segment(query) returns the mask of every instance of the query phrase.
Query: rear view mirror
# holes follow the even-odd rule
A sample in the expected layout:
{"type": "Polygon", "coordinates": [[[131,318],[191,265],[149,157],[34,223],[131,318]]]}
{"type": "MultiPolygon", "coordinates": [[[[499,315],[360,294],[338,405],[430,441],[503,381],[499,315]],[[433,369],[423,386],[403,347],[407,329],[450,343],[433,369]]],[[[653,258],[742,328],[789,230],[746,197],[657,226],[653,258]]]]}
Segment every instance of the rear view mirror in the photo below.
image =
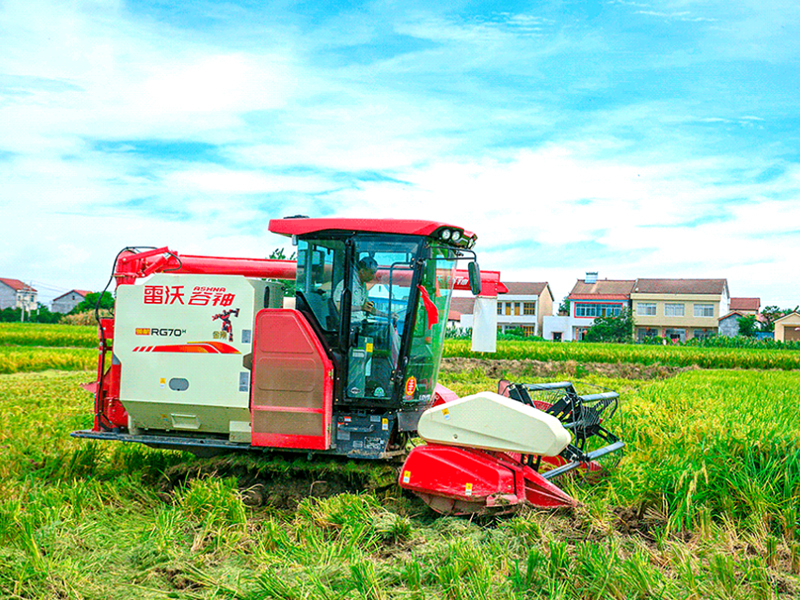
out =
{"type": "Polygon", "coordinates": [[[472,261],[468,263],[468,269],[470,289],[473,295],[478,296],[481,292],[481,276],[479,267],[477,261],[472,261]]]}

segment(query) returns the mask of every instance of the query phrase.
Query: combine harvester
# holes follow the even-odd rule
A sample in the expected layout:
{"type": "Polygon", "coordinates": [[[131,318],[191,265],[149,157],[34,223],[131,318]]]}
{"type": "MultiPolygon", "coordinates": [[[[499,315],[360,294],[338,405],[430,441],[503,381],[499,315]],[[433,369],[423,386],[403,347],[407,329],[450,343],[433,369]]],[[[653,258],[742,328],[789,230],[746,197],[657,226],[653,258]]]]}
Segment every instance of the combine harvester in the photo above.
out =
{"type": "Polygon", "coordinates": [[[581,397],[569,383],[529,385],[501,383],[500,393],[486,392],[463,398],[436,384],[451,294],[454,288],[492,295],[501,286],[498,272],[480,272],[472,248],[476,235],[445,223],[414,220],[293,218],[271,220],[269,230],[290,237],[297,248],[297,261],[181,255],[169,249],[123,249],[115,260],[113,275],[117,282],[115,318],[99,319],[100,348],[96,382],[86,386],[95,396],[93,429],[73,432],[74,437],[142,443],[157,448],[184,449],[198,453],[241,450],[293,452],[375,460],[404,459],[398,485],[416,494],[437,512],[452,514],[506,512],[525,504],[540,507],[571,506],[576,502],[550,481],[571,469],[600,470],[597,459],[625,445],[600,424],[616,410],[617,396],[612,392],[581,397]],[[283,308],[283,285],[277,280],[296,280],[295,308],[283,308]],[[410,440],[420,437],[427,442],[408,451],[410,440]],[[467,261],[467,270],[457,271],[458,261],[467,261]]]}

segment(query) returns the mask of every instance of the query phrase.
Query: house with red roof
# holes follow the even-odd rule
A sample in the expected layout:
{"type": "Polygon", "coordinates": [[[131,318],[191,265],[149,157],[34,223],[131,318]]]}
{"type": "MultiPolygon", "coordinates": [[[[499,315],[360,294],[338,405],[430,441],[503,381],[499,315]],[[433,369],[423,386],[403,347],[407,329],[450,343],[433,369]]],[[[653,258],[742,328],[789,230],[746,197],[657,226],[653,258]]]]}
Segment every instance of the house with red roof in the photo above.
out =
{"type": "Polygon", "coordinates": [[[739,319],[746,316],[755,315],[757,321],[761,322],[765,318],[759,313],[760,307],[760,298],[730,298],[729,312],[719,317],[718,322],[718,335],[732,337],[739,335],[740,331],[739,319]]]}
{"type": "Polygon", "coordinates": [[[567,298],[570,303],[570,313],[566,316],[547,317],[544,321],[543,333],[545,339],[556,341],[575,341],[583,339],[586,332],[594,323],[595,317],[606,316],[617,316],[625,309],[630,307],[630,296],[635,280],[618,280],[600,279],[597,272],[588,272],[584,280],[578,280],[567,298]]]}
{"type": "Polygon", "coordinates": [[[38,304],[37,300],[38,294],[37,290],[21,281],[16,279],[6,278],[0,278],[0,309],[13,308],[24,308],[27,310],[32,310],[37,308],[38,304]]]}
{"type": "Polygon", "coordinates": [[[730,298],[729,309],[732,312],[737,312],[743,315],[755,315],[759,313],[760,309],[760,298],[751,298],[737,297],[735,298],[730,298]]]}
{"type": "Polygon", "coordinates": [[[52,302],[51,312],[64,314],[69,313],[72,309],[83,301],[86,297],[91,292],[87,290],[80,290],[74,289],[57,297],[52,302]]]}

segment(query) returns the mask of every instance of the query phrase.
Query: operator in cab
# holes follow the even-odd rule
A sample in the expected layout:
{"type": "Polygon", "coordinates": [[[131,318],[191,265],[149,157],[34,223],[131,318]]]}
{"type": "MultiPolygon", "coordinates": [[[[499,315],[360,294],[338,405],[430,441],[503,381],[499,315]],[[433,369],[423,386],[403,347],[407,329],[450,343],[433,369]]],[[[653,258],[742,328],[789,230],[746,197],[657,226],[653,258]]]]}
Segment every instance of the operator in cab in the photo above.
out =
{"type": "MultiPolygon", "coordinates": [[[[351,322],[357,322],[365,319],[370,315],[375,315],[379,314],[373,302],[369,299],[367,286],[375,277],[378,267],[377,263],[371,256],[365,256],[357,262],[355,271],[352,276],[351,285],[352,300],[351,305],[351,322]]],[[[344,279],[336,287],[333,293],[333,299],[337,309],[341,311],[341,301],[344,289],[344,279]]]]}

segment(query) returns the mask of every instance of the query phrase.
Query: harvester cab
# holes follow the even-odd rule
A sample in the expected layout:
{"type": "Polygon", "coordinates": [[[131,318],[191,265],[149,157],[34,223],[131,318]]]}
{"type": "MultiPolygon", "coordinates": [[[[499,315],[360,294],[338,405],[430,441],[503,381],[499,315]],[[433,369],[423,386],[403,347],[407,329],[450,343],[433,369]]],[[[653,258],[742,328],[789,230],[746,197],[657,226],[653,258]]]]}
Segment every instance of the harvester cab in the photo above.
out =
{"type": "Polygon", "coordinates": [[[364,459],[406,458],[398,482],[440,512],[460,514],[507,510],[524,503],[540,506],[572,505],[573,501],[538,471],[551,466],[566,472],[579,466],[592,470],[596,456],[585,449],[585,437],[601,436],[611,452],[624,445],[600,425],[606,405],[593,409],[571,390],[549,411],[524,400],[530,389],[511,386],[501,394],[486,393],[461,399],[437,383],[451,294],[455,288],[480,293],[482,283],[497,284],[498,273],[480,273],[472,248],[477,236],[461,228],[434,221],[362,219],[316,219],[294,217],[270,221],[270,232],[290,236],[296,247],[296,261],[182,255],[167,248],[125,249],[115,258],[113,276],[117,283],[114,318],[98,318],[100,346],[96,381],[84,387],[95,395],[93,429],[73,432],[75,437],[143,443],[153,447],[183,449],[199,453],[238,450],[298,452],[364,459]],[[275,280],[295,280],[295,307],[284,308],[282,284],[275,280]],[[409,450],[409,441],[419,436],[429,443],[409,450]],[[575,420],[592,423],[576,433],[575,420]],[[458,270],[459,261],[468,261],[467,270],[458,270]]]}

